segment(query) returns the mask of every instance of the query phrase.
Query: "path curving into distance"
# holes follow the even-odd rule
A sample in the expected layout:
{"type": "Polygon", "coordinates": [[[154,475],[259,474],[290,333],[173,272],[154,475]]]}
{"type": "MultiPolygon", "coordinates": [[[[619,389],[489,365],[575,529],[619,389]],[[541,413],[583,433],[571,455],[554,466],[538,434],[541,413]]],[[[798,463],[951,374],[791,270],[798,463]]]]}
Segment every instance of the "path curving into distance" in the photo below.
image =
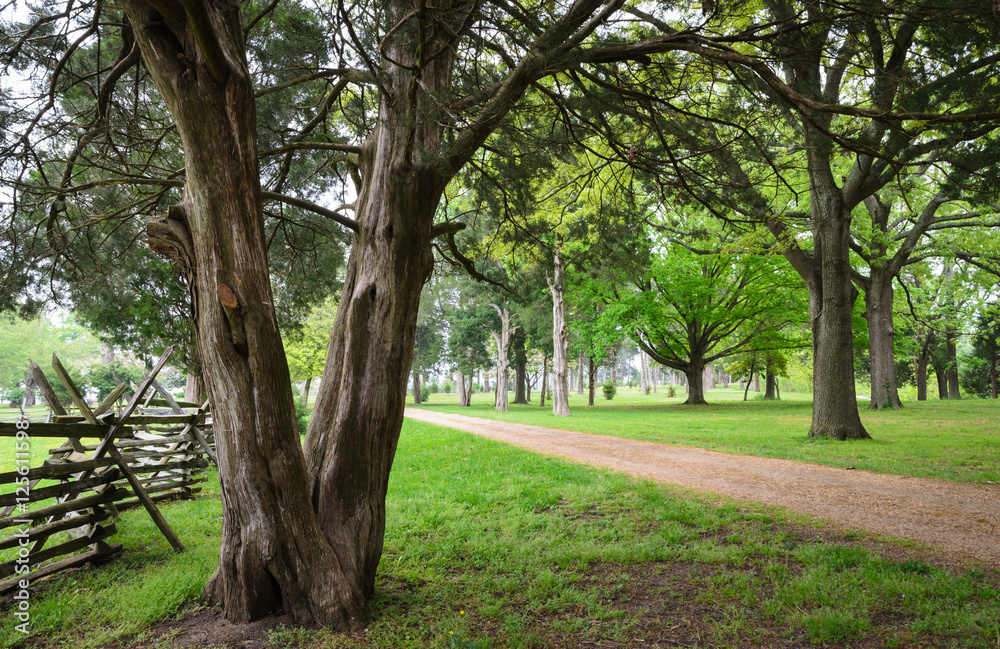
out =
{"type": "Polygon", "coordinates": [[[962,559],[974,558],[1000,568],[1000,487],[915,478],[825,466],[789,460],[751,456],[496,421],[411,408],[405,410],[405,417],[476,434],[539,453],[620,471],[633,476],[781,507],[791,511],[826,519],[844,527],[913,540],[962,559]]]}

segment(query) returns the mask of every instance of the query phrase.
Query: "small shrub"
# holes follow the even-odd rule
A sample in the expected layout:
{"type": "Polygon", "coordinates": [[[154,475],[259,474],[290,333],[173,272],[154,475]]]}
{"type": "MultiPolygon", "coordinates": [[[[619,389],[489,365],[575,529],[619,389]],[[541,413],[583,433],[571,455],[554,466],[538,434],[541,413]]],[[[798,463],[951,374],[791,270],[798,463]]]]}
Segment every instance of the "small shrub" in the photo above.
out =
{"type": "Polygon", "coordinates": [[[440,391],[436,381],[431,381],[433,382],[428,383],[426,387],[426,394],[434,394],[440,391]]]}
{"type": "Polygon", "coordinates": [[[647,384],[644,389],[644,394],[650,394],[651,388],[651,386],[647,384]]]}
{"type": "Polygon", "coordinates": [[[446,379],[442,384],[441,391],[446,394],[450,394],[455,386],[451,381],[446,379]]]}
{"type": "Polygon", "coordinates": [[[296,406],[295,411],[298,428],[300,435],[304,435],[307,431],[311,415],[311,410],[300,400],[296,400],[296,406]]]}
{"type": "Polygon", "coordinates": [[[616,393],[616,387],[615,383],[610,380],[608,380],[603,383],[602,388],[605,399],[612,400],[616,393]]]}
{"type": "Polygon", "coordinates": [[[676,394],[676,386],[672,385],[668,385],[668,397],[674,397],[676,394]]]}

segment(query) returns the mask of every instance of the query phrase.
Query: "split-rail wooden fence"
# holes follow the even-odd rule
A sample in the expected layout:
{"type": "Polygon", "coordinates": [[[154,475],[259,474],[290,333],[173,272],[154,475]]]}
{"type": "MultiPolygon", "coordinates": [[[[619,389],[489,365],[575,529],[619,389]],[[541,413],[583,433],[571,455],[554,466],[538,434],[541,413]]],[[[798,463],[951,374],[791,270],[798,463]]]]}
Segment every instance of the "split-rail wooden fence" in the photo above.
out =
{"type": "Polygon", "coordinates": [[[168,349],[139,386],[122,384],[93,409],[55,356],[52,365],[56,376],[68,391],[77,411],[70,413],[63,407],[38,364],[30,363],[33,376],[51,411],[44,422],[24,420],[0,424],[0,438],[12,438],[16,469],[0,474],[0,597],[20,589],[23,580],[29,583],[70,568],[105,562],[123,550],[121,544],[109,541],[117,531],[114,520],[122,509],[143,505],[175,551],[183,551],[183,545],[155,504],[162,500],[190,497],[200,491],[206,469],[216,458],[208,404],[180,403],[154,380],[173,349],[168,349]],[[31,446],[65,439],[61,445],[47,450],[49,457],[37,466],[31,466],[31,446]],[[122,401],[131,388],[132,396],[123,407],[122,401]]]}

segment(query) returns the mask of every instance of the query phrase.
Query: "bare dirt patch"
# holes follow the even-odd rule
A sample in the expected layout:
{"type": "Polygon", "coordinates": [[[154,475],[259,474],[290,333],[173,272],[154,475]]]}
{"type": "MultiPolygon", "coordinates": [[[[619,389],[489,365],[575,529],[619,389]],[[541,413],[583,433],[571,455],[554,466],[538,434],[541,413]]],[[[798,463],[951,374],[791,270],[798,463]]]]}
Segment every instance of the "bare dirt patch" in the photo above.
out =
{"type": "Polygon", "coordinates": [[[994,568],[1000,567],[1000,486],[976,485],[836,468],[801,462],[728,453],[509,423],[408,408],[407,417],[488,437],[544,454],[621,471],[633,476],[770,505],[831,521],[845,528],[913,540],[941,552],[948,563],[982,562],[994,568]]]}

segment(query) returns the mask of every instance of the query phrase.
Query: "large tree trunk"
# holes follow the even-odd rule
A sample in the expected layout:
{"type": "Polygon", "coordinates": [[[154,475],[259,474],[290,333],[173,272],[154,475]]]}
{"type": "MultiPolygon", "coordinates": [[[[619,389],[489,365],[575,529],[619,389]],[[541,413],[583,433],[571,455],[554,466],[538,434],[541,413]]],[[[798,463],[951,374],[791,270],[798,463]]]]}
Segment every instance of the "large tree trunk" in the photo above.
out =
{"type": "Polygon", "coordinates": [[[776,377],[769,368],[765,375],[765,393],[763,398],[766,400],[774,400],[777,398],[776,391],[776,377]]]}
{"type": "Polygon", "coordinates": [[[350,577],[350,556],[338,556],[325,538],[310,500],[308,475],[297,432],[291,383],[275,315],[266,253],[257,157],[254,91],[248,69],[238,2],[206,2],[185,4],[188,9],[161,16],[147,1],[123,0],[123,5],[148,69],[175,122],[185,157],[184,192],[180,203],[169,210],[167,218],[149,222],[150,247],[177,260],[193,292],[199,346],[215,427],[222,500],[223,522],[219,569],[206,586],[205,597],[221,603],[227,619],[245,623],[282,608],[297,620],[344,627],[365,622],[369,615],[363,592],[350,577]]]}
{"type": "Polygon", "coordinates": [[[684,403],[690,405],[703,405],[707,404],[704,395],[703,381],[705,368],[703,364],[695,362],[691,362],[685,371],[686,381],[688,392],[688,397],[684,403]]]}
{"type": "MultiPolygon", "coordinates": [[[[812,331],[814,359],[814,394],[812,424],[808,436],[841,440],[871,438],[861,422],[857,404],[852,351],[853,343],[852,316],[857,293],[852,281],[850,259],[850,211],[845,207],[841,191],[836,185],[828,161],[832,142],[809,127],[807,141],[811,146],[808,162],[811,181],[810,206],[813,236],[813,253],[809,258],[796,247],[790,246],[784,254],[806,283],[810,299],[809,311],[812,331]]],[[[784,231],[769,222],[772,231],[784,237],[784,231]]]]}
{"type": "Polygon", "coordinates": [[[879,410],[888,408],[901,409],[902,405],[898,392],[894,358],[893,297],[892,281],[893,277],[876,265],[871,268],[872,275],[868,280],[864,297],[869,338],[869,352],[871,367],[871,389],[869,409],[879,410]]]}
{"type": "Polygon", "coordinates": [[[465,377],[462,371],[458,369],[457,374],[457,382],[459,394],[459,406],[465,406],[467,405],[466,401],[467,397],[465,381],[465,377]]]}
{"type": "Polygon", "coordinates": [[[557,246],[554,256],[554,269],[553,276],[549,283],[553,304],[553,416],[570,416],[570,411],[568,403],[569,385],[568,376],[568,333],[564,311],[564,268],[560,252],[557,246]]]}

